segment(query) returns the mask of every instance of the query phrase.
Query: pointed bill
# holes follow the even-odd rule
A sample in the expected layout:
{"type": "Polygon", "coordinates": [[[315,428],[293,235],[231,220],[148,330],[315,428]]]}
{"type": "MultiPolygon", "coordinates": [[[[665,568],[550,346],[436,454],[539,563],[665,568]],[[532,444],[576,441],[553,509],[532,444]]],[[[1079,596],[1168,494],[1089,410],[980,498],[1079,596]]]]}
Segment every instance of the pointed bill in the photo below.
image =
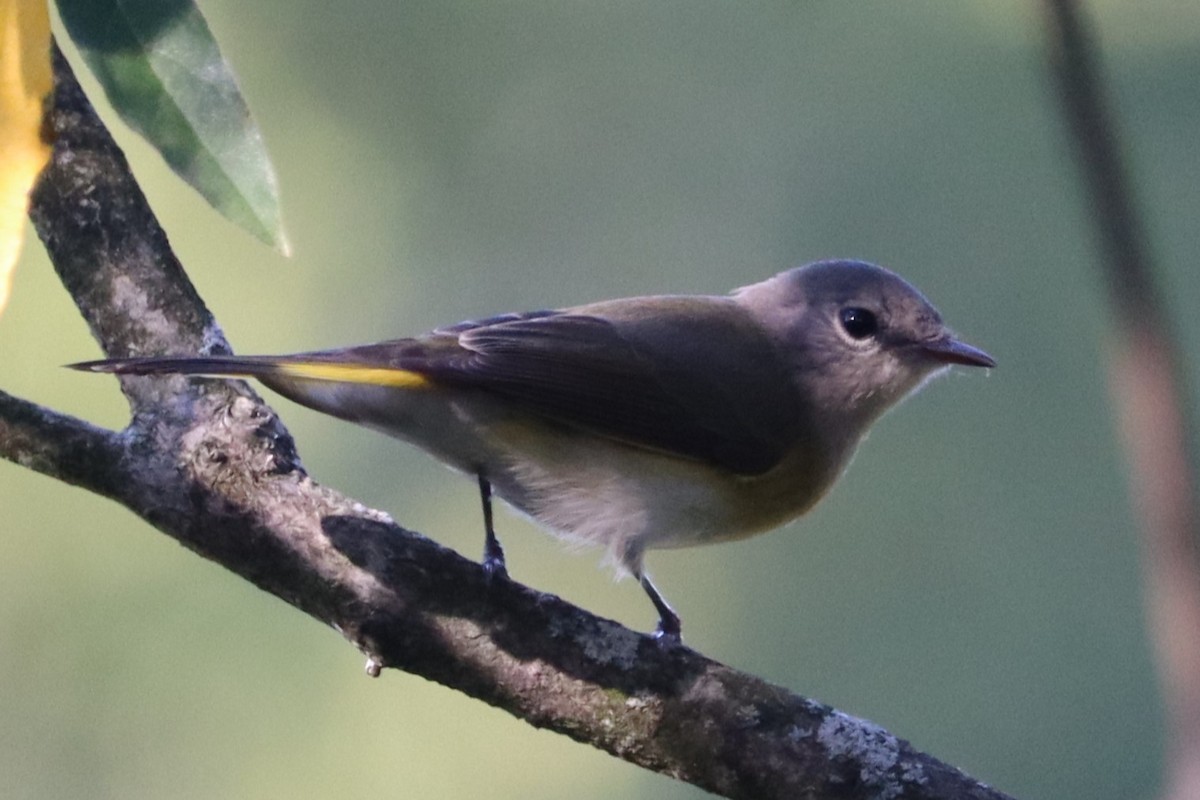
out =
{"type": "Polygon", "coordinates": [[[995,360],[985,352],[949,335],[923,344],[922,349],[935,360],[948,364],[957,364],[989,368],[997,366],[995,360]]]}

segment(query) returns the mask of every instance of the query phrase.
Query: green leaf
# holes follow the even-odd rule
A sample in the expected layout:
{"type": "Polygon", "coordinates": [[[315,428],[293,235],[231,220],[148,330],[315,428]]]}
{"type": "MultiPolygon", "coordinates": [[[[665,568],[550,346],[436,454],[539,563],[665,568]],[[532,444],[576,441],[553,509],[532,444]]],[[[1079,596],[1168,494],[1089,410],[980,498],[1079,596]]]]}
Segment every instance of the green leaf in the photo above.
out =
{"type": "Polygon", "coordinates": [[[169,166],[225,216],[287,255],[290,249],[282,225],[281,208],[276,177],[260,133],[237,86],[236,79],[193,0],[58,0],[61,19],[122,119],[161,152],[169,166]]]}

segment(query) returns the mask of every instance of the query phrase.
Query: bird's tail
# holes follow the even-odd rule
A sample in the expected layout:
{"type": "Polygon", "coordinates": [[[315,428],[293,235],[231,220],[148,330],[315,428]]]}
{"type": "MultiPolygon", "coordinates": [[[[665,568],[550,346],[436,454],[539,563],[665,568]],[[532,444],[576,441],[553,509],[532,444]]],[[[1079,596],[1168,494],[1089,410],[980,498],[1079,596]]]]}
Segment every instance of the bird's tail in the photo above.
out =
{"type": "Polygon", "coordinates": [[[359,360],[346,354],[354,351],[327,351],[323,352],[280,356],[174,356],[109,359],[66,365],[76,370],[123,375],[168,375],[177,374],[208,377],[254,377],[271,389],[300,404],[350,421],[375,427],[395,435],[401,429],[395,420],[407,418],[402,412],[403,398],[431,386],[432,382],[421,373],[399,367],[359,360]]]}
{"type": "Polygon", "coordinates": [[[273,357],[215,356],[164,356],[160,357],[138,357],[90,361],[68,364],[68,368],[85,371],[123,375],[154,375],[177,374],[223,377],[256,377],[275,373],[281,365],[281,359],[273,357]]]}
{"type": "Polygon", "coordinates": [[[422,372],[386,363],[377,363],[354,356],[354,349],[280,356],[174,356],[107,359],[66,365],[76,370],[123,375],[161,375],[178,374],[211,377],[253,377],[286,396],[297,399],[306,395],[305,387],[316,383],[364,384],[403,389],[419,389],[428,387],[432,381],[422,372]]]}

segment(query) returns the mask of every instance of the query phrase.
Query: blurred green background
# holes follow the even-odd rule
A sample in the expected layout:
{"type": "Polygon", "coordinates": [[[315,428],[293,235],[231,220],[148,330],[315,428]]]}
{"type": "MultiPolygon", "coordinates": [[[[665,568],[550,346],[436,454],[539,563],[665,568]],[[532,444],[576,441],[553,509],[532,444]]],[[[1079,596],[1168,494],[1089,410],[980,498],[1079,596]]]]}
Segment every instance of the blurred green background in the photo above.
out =
{"type": "MultiPolygon", "coordinates": [[[[968,340],[990,351],[1002,365],[991,374],[957,372],[883,420],[833,494],[803,522],[744,543],[651,555],[649,567],[686,622],[689,643],[706,654],[871,720],[1019,798],[1147,798],[1157,790],[1162,753],[1161,718],[1140,600],[1138,553],[1105,391],[1106,316],[1086,210],[1044,68],[1034,2],[534,2],[207,0],[201,5],[236,71],[277,163],[296,257],[285,261],[215,216],[127,131],[116,129],[178,253],[238,352],[287,351],[379,340],[485,314],[652,292],[722,292],[818,257],[856,256],[890,265],[921,287],[968,340]]],[[[639,770],[406,674],[364,677],[361,656],[336,634],[177,545],[116,505],[0,461],[0,796],[7,798],[700,797],[700,791],[639,770]]],[[[1200,249],[1200,6],[1171,0],[1090,2],[1168,296],[1188,354],[1200,356],[1200,281],[1189,256],[1200,249]]],[[[482,544],[474,486],[404,446],[273,398],[312,474],[474,558],[482,544]]],[[[127,419],[115,382],[58,368],[100,354],[34,241],[18,273],[13,303],[0,322],[0,388],[117,428],[127,419]]],[[[500,527],[514,577],[645,631],[655,619],[633,582],[613,583],[591,554],[575,555],[507,515],[500,527]]]]}

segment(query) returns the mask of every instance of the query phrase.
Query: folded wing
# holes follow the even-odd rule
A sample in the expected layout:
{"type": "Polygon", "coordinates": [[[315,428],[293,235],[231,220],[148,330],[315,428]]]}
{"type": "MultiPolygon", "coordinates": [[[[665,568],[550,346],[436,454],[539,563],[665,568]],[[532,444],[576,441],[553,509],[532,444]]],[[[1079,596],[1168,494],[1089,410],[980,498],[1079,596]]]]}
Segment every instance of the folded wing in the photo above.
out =
{"type": "Polygon", "coordinates": [[[583,310],[504,318],[457,326],[425,337],[355,348],[338,356],[424,375],[435,384],[476,389],[504,398],[517,409],[630,444],[707,462],[740,474],[758,475],[774,467],[797,439],[802,403],[775,348],[751,322],[726,307],[681,307],[678,301],[650,315],[601,315],[583,310]]]}

